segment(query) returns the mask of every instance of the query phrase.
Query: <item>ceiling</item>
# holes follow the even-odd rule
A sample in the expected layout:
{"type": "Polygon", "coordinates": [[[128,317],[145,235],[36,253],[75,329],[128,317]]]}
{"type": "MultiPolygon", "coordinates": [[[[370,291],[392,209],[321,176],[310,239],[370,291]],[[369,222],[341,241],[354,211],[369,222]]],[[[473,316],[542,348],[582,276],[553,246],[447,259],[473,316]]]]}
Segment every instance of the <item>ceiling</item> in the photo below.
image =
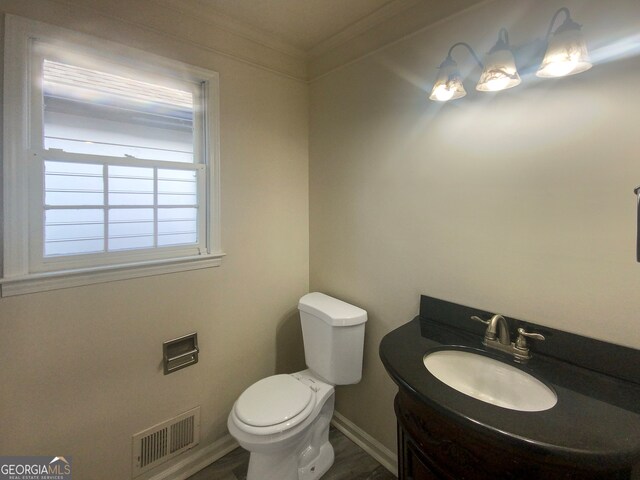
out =
{"type": "Polygon", "coordinates": [[[365,18],[377,13],[380,15],[392,10],[396,13],[399,9],[408,8],[414,4],[415,0],[194,0],[207,8],[232,18],[276,37],[300,50],[307,51],[365,18]]]}
{"type": "MultiPolygon", "coordinates": [[[[493,0],[150,0],[183,15],[198,19],[208,29],[208,48],[302,80],[308,81],[419,30],[443,20],[463,10],[493,0]]],[[[197,29],[187,35],[198,44],[206,37],[197,29]]]]}

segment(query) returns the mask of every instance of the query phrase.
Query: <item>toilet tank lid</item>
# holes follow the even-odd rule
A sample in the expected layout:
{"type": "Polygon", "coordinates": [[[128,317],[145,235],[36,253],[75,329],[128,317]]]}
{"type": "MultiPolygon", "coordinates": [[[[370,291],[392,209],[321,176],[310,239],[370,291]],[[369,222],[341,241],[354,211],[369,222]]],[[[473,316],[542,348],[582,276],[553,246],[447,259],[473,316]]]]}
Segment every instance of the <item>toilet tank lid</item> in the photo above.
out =
{"type": "Polygon", "coordinates": [[[311,314],[320,318],[330,325],[335,326],[350,326],[362,324],[367,321],[367,312],[360,308],[319,292],[314,292],[304,295],[299,301],[298,306],[299,310],[311,314]]]}

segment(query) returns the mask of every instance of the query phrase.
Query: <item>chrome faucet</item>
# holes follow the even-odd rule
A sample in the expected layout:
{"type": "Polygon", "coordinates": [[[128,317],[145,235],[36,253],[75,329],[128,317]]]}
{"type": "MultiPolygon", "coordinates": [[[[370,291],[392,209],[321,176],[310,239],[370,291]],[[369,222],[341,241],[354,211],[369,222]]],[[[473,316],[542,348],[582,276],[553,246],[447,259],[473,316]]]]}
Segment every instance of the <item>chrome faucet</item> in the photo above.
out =
{"type": "Polygon", "coordinates": [[[483,342],[486,347],[498,350],[512,355],[517,363],[526,363],[532,356],[527,343],[527,338],[539,340],[545,340],[544,336],[540,334],[531,332],[527,332],[522,328],[518,328],[518,336],[516,342],[511,342],[510,333],[506,319],[501,314],[494,314],[490,320],[485,320],[477,316],[471,316],[472,320],[481,322],[487,325],[483,342]]]}
{"type": "MultiPolygon", "coordinates": [[[[501,314],[496,314],[487,322],[488,326],[485,333],[485,340],[492,341],[496,341],[496,337],[501,345],[510,345],[511,341],[510,338],[510,334],[506,320],[501,314]]],[[[482,321],[479,317],[475,317],[475,319],[482,321]]]]}

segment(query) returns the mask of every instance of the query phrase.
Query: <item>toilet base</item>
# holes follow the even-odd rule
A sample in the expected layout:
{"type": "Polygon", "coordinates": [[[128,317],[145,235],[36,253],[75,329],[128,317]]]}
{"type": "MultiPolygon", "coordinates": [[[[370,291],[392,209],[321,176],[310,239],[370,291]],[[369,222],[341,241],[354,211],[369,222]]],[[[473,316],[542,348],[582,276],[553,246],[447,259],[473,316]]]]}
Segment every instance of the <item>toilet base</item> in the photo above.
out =
{"type": "Polygon", "coordinates": [[[247,480],[317,480],[328,471],[333,464],[334,460],[334,451],[332,446],[328,441],[319,448],[319,454],[308,465],[298,468],[299,464],[299,456],[284,453],[281,455],[251,453],[249,468],[247,474],[247,480]]]}
{"type": "Polygon", "coordinates": [[[281,452],[268,454],[251,452],[250,457],[249,466],[247,474],[247,480],[298,480],[297,465],[297,457],[286,452],[281,452]]]}
{"type": "Polygon", "coordinates": [[[318,457],[308,465],[298,469],[298,480],[316,480],[326,473],[333,464],[334,460],[334,451],[332,446],[328,441],[320,447],[320,451],[318,457]]]}

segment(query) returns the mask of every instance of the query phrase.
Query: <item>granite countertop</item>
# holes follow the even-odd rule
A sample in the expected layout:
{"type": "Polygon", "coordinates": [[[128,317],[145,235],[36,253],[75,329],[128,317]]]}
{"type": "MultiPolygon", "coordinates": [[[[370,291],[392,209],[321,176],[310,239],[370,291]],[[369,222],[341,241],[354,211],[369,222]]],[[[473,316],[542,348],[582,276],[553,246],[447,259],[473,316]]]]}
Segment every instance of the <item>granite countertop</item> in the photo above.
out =
{"type": "Polygon", "coordinates": [[[394,381],[401,387],[443,415],[465,426],[543,455],[549,455],[588,465],[627,466],[640,463],[640,385],[575,365],[538,353],[525,365],[517,365],[507,355],[487,350],[482,344],[482,336],[419,316],[410,322],[386,335],[381,342],[379,351],[382,362],[394,381]],[[492,405],[470,397],[451,388],[434,377],[423,364],[423,358],[426,353],[452,346],[467,349],[507,362],[533,375],[555,390],[558,398],[557,404],[549,410],[538,412],[520,412],[492,405]]]}

